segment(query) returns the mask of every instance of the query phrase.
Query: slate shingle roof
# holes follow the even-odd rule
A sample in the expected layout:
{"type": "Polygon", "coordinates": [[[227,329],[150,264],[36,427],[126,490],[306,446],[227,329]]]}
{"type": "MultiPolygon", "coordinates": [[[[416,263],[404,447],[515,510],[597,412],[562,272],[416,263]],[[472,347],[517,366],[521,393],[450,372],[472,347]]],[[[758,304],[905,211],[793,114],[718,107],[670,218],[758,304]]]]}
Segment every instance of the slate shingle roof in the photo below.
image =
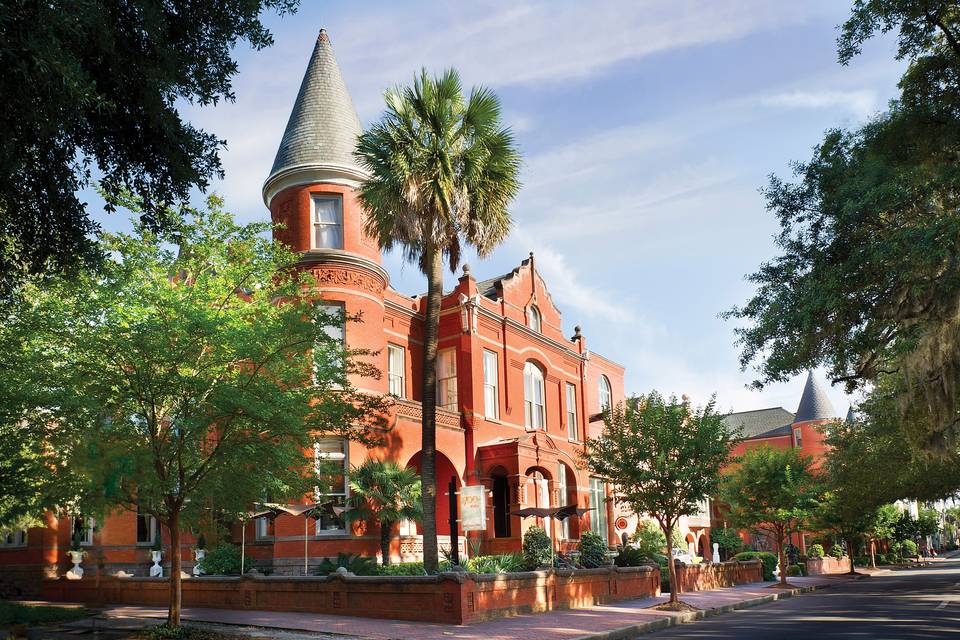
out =
{"type": "Polygon", "coordinates": [[[739,428],[741,437],[748,439],[790,434],[790,429],[794,419],[794,414],[781,407],[769,408],[728,414],[724,419],[724,423],[732,430],[739,428]]]}
{"type": "Polygon", "coordinates": [[[321,30],[304,76],[273,165],[268,181],[281,171],[295,167],[317,165],[347,167],[360,171],[353,156],[357,136],[362,132],[359,119],[342,77],[329,39],[325,30],[321,30]]]}
{"type": "Polygon", "coordinates": [[[795,422],[800,422],[812,420],[829,420],[837,417],[832,404],[824,388],[811,370],[808,375],[802,396],[796,413],[795,422]]]}

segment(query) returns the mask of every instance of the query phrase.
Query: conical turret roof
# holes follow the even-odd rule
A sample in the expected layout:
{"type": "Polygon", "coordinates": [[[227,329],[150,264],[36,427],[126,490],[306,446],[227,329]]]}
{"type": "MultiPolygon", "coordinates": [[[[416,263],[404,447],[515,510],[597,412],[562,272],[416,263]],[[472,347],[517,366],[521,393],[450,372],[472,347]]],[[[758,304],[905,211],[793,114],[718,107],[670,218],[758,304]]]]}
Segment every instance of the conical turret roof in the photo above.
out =
{"type": "Polygon", "coordinates": [[[363,175],[353,156],[357,137],[362,130],[354,105],[344,82],[327,33],[321,28],[266,184],[270,183],[275,177],[292,169],[308,167],[342,169],[363,175]]]}
{"type": "Polygon", "coordinates": [[[828,420],[836,417],[835,411],[825,389],[814,375],[812,371],[808,371],[808,375],[802,396],[793,423],[815,420],[828,420]]]}

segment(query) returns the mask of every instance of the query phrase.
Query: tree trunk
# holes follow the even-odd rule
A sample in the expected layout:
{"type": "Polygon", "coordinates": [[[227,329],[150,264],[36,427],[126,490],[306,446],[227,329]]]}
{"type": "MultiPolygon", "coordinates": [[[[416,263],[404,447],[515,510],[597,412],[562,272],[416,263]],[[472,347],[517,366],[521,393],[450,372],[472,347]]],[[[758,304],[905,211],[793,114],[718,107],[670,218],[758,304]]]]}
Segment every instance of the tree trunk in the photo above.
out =
{"type": "Polygon", "coordinates": [[[174,509],[170,514],[167,524],[170,534],[170,554],[171,559],[170,580],[170,597],[167,623],[171,626],[180,626],[182,598],[180,541],[181,537],[179,522],[180,512],[174,509]]]}
{"type": "Polygon", "coordinates": [[[850,564],[850,568],[848,573],[852,575],[856,573],[855,569],[854,560],[854,546],[851,538],[845,541],[848,556],[850,564]]]}
{"type": "Polygon", "coordinates": [[[780,532],[778,543],[780,574],[780,583],[783,587],[787,585],[787,560],[785,550],[785,541],[783,532],[780,532]]]}
{"type": "Polygon", "coordinates": [[[429,249],[426,258],[426,267],[428,284],[425,319],[422,376],[422,428],[421,471],[423,526],[423,558],[425,571],[429,574],[435,573],[438,567],[438,554],[436,508],[436,446],[437,358],[438,330],[443,281],[442,274],[442,256],[439,250],[429,249]]]}
{"type": "Polygon", "coordinates": [[[668,563],[668,572],[670,584],[670,593],[669,602],[672,604],[678,602],[679,586],[677,580],[676,564],[672,552],[672,526],[666,527],[660,525],[667,541],[666,548],[668,563]]]}
{"type": "Polygon", "coordinates": [[[871,538],[869,544],[870,553],[871,559],[871,568],[876,569],[877,567],[875,557],[875,540],[871,538]]]}
{"type": "Polygon", "coordinates": [[[380,522],[380,545],[382,556],[382,566],[390,566],[390,542],[393,522],[380,522]]]}

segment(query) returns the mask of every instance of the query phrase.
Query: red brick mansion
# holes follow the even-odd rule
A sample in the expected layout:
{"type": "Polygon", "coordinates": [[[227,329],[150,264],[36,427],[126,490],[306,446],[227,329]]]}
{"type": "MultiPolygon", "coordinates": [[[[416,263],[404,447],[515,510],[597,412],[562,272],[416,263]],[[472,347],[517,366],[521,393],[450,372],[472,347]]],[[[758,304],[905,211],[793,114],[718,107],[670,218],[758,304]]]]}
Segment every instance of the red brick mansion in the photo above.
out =
{"type": "MultiPolygon", "coordinates": [[[[449,543],[447,484],[454,477],[458,486],[483,485],[487,490],[487,530],[471,536],[485,554],[520,550],[523,531],[534,523],[551,527],[563,546],[574,544],[584,529],[596,531],[613,544],[635,529],[636,518],[619,512],[607,498],[610,488],[576,465],[585,437],[599,434],[601,409],[624,399],[624,367],[590,350],[580,328],[566,329],[532,254],[510,272],[479,281],[466,265],[454,289],[444,294],[440,322],[437,425],[438,527],[442,546],[449,543]],[[594,509],[565,523],[522,518],[511,514],[522,507],[565,506],[571,504],[594,509]]],[[[311,566],[341,551],[377,555],[379,534],[374,525],[347,526],[337,506],[347,497],[349,468],[373,457],[419,468],[421,402],[420,371],[425,299],[393,290],[377,244],[363,233],[364,216],[354,192],[365,176],[351,153],[361,126],[325,31],[320,32],[269,176],[263,185],[263,198],[273,222],[286,224],[276,236],[302,254],[301,266],[315,277],[317,296],[327,304],[363,321],[347,323],[339,337],[350,347],[377,351],[381,379],[355,379],[356,388],[397,397],[385,444],[375,450],[337,439],[316,442],[314,456],[343,463],[343,475],[318,490],[331,506],[304,536],[303,518],[287,515],[248,522],[245,533],[247,552],[260,567],[279,573],[302,573],[305,541],[311,566]]],[[[150,566],[150,548],[158,532],[156,522],[148,516],[125,512],[107,516],[104,521],[48,517],[47,527],[12,533],[0,545],[0,572],[36,575],[62,575],[70,566],[65,555],[74,529],[79,530],[88,549],[86,565],[91,574],[125,572],[143,576],[150,566]]],[[[404,523],[395,534],[391,552],[395,560],[412,560],[420,556],[421,542],[415,523],[404,523]]],[[[690,539],[706,550],[708,517],[687,521],[690,539]]],[[[193,562],[189,535],[180,551],[187,571],[193,562]]],[[[231,535],[239,543],[239,527],[231,535]]],[[[161,531],[165,546],[170,537],[161,531]]]]}

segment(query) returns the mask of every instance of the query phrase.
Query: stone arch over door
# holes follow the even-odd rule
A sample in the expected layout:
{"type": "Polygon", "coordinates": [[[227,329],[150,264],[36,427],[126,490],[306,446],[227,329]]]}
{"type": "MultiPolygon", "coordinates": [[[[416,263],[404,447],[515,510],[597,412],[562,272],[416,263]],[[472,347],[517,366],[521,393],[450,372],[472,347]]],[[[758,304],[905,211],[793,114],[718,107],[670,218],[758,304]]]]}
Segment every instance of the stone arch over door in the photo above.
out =
{"type": "MultiPolygon", "coordinates": [[[[462,486],[462,481],[454,465],[447,456],[437,450],[436,457],[436,518],[437,534],[446,536],[450,535],[450,527],[449,522],[450,514],[448,488],[451,477],[455,478],[457,490],[462,486]]],[[[422,469],[421,462],[421,452],[417,451],[408,462],[406,467],[414,468],[419,475],[422,469]]],[[[422,525],[418,523],[417,528],[417,533],[422,535],[422,525]]]]}

